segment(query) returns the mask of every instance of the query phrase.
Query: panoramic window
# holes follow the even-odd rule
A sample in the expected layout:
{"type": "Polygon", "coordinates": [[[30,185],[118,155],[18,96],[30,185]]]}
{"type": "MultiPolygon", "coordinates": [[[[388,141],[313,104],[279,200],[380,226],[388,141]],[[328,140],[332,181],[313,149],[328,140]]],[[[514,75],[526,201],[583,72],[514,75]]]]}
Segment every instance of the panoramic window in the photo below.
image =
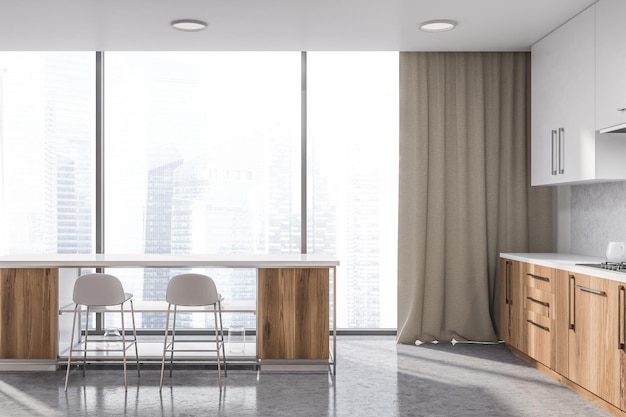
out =
{"type": "Polygon", "coordinates": [[[337,290],[337,320],[339,328],[396,328],[398,163],[398,73],[398,52],[312,52],[307,54],[307,84],[308,168],[307,249],[309,253],[336,254],[342,263],[338,271],[337,290]]]}
{"type": "MultiPolygon", "coordinates": [[[[170,52],[166,53],[106,52],[105,57],[105,253],[300,253],[300,67],[300,53],[170,52]]],[[[124,271],[124,284],[137,298],[147,300],[164,300],[168,278],[182,270],[157,268],[124,271]]],[[[256,270],[208,270],[226,300],[243,301],[256,299],[256,270]]],[[[161,314],[145,314],[140,321],[143,328],[164,328],[165,316],[161,314]]],[[[225,318],[226,324],[233,319],[255,328],[255,316],[225,318]]],[[[180,325],[194,327],[193,317],[180,325]]]]}
{"type": "Polygon", "coordinates": [[[91,253],[95,250],[93,228],[95,184],[94,178],[95,106],[95,74],[94,53],[76,52],[0,52],[0,254],[37,253],[91,253]]]}
{"type": "MultiPolygon", "coordinates": [[[[396,328],[397,191],[398,165],[398,54],[393,52],[307,52],[307,149],[301,149],[301,52],[104,52],[104,154],[95,155],[95,54],[91,52],[0,52],[0,253],[95,253],[95,163],[98,156],[104,160],[104,253],[301,253],[301,213],[306,209],[307,229],[306,252],[336,254],[341,262],[337,276],[337,324],[339,328],[396,328]],[[307,151],[307,207],[301,207],[302,152],[307,151]]],[[[168,278],[183,270],[163,268],[147,269],[114,269],[137,300],[164,300],[168,278]]],[[[256,273],[247,269],[205,269],[213,277],[226,301],[251,301],[256,299],[256,273]]],[[[143,314],[137,326],[144,328],[164,328],[164,314],[143,314]]],[[[237,323],[253,329],[257,323],[253,314],[231,314],[223,324],[237,323]]],[[[190,316],[181,318],[180,326],[205,327],[190,316]]]]}

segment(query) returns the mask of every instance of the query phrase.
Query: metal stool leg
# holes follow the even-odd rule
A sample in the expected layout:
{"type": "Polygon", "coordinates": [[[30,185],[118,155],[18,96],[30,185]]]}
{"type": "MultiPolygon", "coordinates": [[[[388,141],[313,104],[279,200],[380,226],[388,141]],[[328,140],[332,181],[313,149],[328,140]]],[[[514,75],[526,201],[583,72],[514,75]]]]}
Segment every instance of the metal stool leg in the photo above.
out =
{"type": "Polygon", "coordinates": [[[79,305],[75,305],[72,329],[68,359],[67,365],[66,376],[64,391],[67,391],[70,370],[71,368],[71,364],[73,348],[74,338],[76,326],[76,319],[78,311],[79,305]]]}
{"type": "Polygon", "coordinates": [[[128,387],[127,382],[127,372],[126,343],[125,330],[124,317],[124,313],[123,302],[120,306],[121,320],[121,325],[122,347],[123,365],[125,390],[126,392],[128,387]]]}
{"type": "Polygon", "coordinates": [[[217,310],[214,307],[214,313],[215,333],[216,352],[217,356],[218,378],[220,390],[222,390],[222,380],[221,369],[220,348],[220,343],[218,329],[217,330],[218,324],[217,310]]]}
{"type": "Polygon", "coordinates": [[[175,335],[176,329],[177,309],[177,305],[174,305],[173,321],[172,330],[172,336],[170,348],[170,365],[169,376],[172,377],[173,361],[174,352],[175,346],[175,335]]]}
{"type": "Polygon", "coordinates": [[[135,321],[134,308],[133,301],[131,298],[130,302],[131,310],[131,314],[133,329],[133,334],[135,349],[137,367],[138,377],[140,376],[140,366],[138,352],[137,339],[137,335],[135,321]]]}
{"type": "Polygon", "coordinates": [[[86,322],[85,331],[84,347],[83,358],[83,369],[82,373],[83,377],[85,377],[86,371],[86,366],[87,360],[86,362],[87,355],[88,343],[89,321],[89,306],[87,306],[86,309],[86,317],[85,324],[86,322]]]}
{"type": "MultiPolygon", "coordinates": [[[[220,335],[220,339],[222,351],[222,361],[224,372],[224,376],[227,377],[227,364],[225,352],[224,333],[223,323],[222,320],[221,301],[218,300],[219,315],[220,335]]],[[[216,330],[216,337],[217,335],[217,328],[216,330]]]]}
{"type": "Polygon", "coordinates": [[[168,343],[168,338],[169,324],[171,308],[171,304],[169,304],[168,307],[166,318],[166,324],[164,342],[162,360],[161,372],[160,377],[160,391],[162,390],[163,382],[164,369],[167,349],[168,343]]]}

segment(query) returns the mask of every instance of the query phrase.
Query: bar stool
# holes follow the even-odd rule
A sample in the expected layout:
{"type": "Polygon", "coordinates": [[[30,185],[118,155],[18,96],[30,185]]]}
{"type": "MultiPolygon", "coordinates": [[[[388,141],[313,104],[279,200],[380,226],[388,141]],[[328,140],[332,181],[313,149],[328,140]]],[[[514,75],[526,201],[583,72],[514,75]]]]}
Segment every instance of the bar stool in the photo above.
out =
{"type": "MultiPolygon", "coordinates": [[[[124,379],[125,388],[127,391],[127,378],[126,353],[127,349],[134,345],[137,364],[138,377],[140,374],[135,321],[132,294],[125,293],[122,285],[118,278],[112,275],[103,273],[91,273],[80,276],[74,284],[73,297],[75,304],[72,332],[69,351],[65,384],[65,391],[67,391],[73,352],[83,352],[83,377],[85,372],[88,351],[97,351],[122,352],[123,359],[124,379]],[[114,311],[105,308],[119,305],[119,312],[121,316],[121,337],[122,345],[121,349],[88,349],[88,343],[96,343],[109,342],[102,340],[88,340],[89,328],[89,316],[90,312],[105,311],[109,312],[114,311]],[[86,314],[84,336],[84,342],[79,342],[76,348],[74,345],[74,338],[76,327],[76,322],[82,312],[82,306],[86,307],[86,314]],[[133,338],[127,342],[124,322],[124,314],[129,311],[124,309],[124,305],[128,300],[130,304],[130,311],[132,319],[133,333],[133,338]]],[[[79,337],[82,330],[79,327],[79,337]]]]}
{"type": "MultiPolygon", "coordinates": [[[[185,273],[174,276],[169,282],[166,291],[166,300],[168,304],[162,362],[160,380],[160,390],[162,390],[166,354],[170,352],[170,378],[172,374],[172,370],[174,351],[185,352],[216,352],[217,356],[218,378],[220,390],[222,389],[222,361],[224,361],[224,370],[226,371],[222,320],[221,299],[213,279],[206,275],[194,273],[185,273]],[[215,349],[175,349],[176,329],[176,315],[178,306],[197,306],[212,307],[211,310],[198,310],[206,312],[213,311],[215,327],[215,349]],[[169,333],[169,324],[172,307],[173,305],[173,321],[170,341],[169,333]]],[[[177,339],[179,343],[183,342],[187,343],[196,342],[206,343],[206,340],[185,340],[177,339]]]]}

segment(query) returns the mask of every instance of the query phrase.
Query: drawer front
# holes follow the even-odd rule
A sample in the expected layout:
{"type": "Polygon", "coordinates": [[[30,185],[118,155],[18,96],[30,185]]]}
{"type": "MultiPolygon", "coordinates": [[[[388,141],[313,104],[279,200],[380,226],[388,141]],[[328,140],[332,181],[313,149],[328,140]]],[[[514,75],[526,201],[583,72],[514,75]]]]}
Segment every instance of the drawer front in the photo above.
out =
{"type": "Polygon", "coordinates": [[[550,293],[531,287],[525,287],[525,309],[543,317],[550,319],[554,319],[554,314],[553,312],[555,304],[554,298],[554,294],[550,293]]]}
{"type": "Polygon", "coordinates": [[[526,310],[526,319],[527,323],[534,326],[534,327],[541,328],[547,332],[549,332],[553,330],[554,321],[544,315],[533,312],[534,311],[526,310]]]}
{"type": "Polygon", "coordinates": [[[554,363],[553,345],[555,326],[554,314],[555,310],[555,295],[553,289],[552,269],[533,265],[524,277],[524,318],[526,329],[526,339],[527,354],[539,362],[551,368],[554,363]]]}
{"type": "Polygon", "coordinates": [[[524,277],[525,286],[535,288],[549,293],[553,293],[552,282],[552,269],[533,265],[528,271],[524,277]]]}
{"type": "Polygon", "coordinates": [[[526,323],[527,327],[527,354],[538,361],[551,368],[553,364],[552,355],[552,327],[549,327],[553,321],[547,320],[541,316],[533,316],[533,312],[529,312],[526,323]]]}

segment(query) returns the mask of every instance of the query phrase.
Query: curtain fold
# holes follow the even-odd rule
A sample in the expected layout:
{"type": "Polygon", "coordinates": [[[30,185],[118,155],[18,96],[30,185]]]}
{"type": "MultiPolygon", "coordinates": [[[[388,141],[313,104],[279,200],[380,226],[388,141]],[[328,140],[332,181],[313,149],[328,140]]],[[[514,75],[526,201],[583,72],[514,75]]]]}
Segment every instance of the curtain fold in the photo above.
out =
{"type": "Polygon", "coordinates": [[[552,190],[548,187],[530,187],[530,54],[522,52],[461,52],[402,52],[400,56],[400,152],[398,256],[398,343],[459,340],[497,341],[498,294],[497,269],[500,252],[552,251],[552,190]]]}

